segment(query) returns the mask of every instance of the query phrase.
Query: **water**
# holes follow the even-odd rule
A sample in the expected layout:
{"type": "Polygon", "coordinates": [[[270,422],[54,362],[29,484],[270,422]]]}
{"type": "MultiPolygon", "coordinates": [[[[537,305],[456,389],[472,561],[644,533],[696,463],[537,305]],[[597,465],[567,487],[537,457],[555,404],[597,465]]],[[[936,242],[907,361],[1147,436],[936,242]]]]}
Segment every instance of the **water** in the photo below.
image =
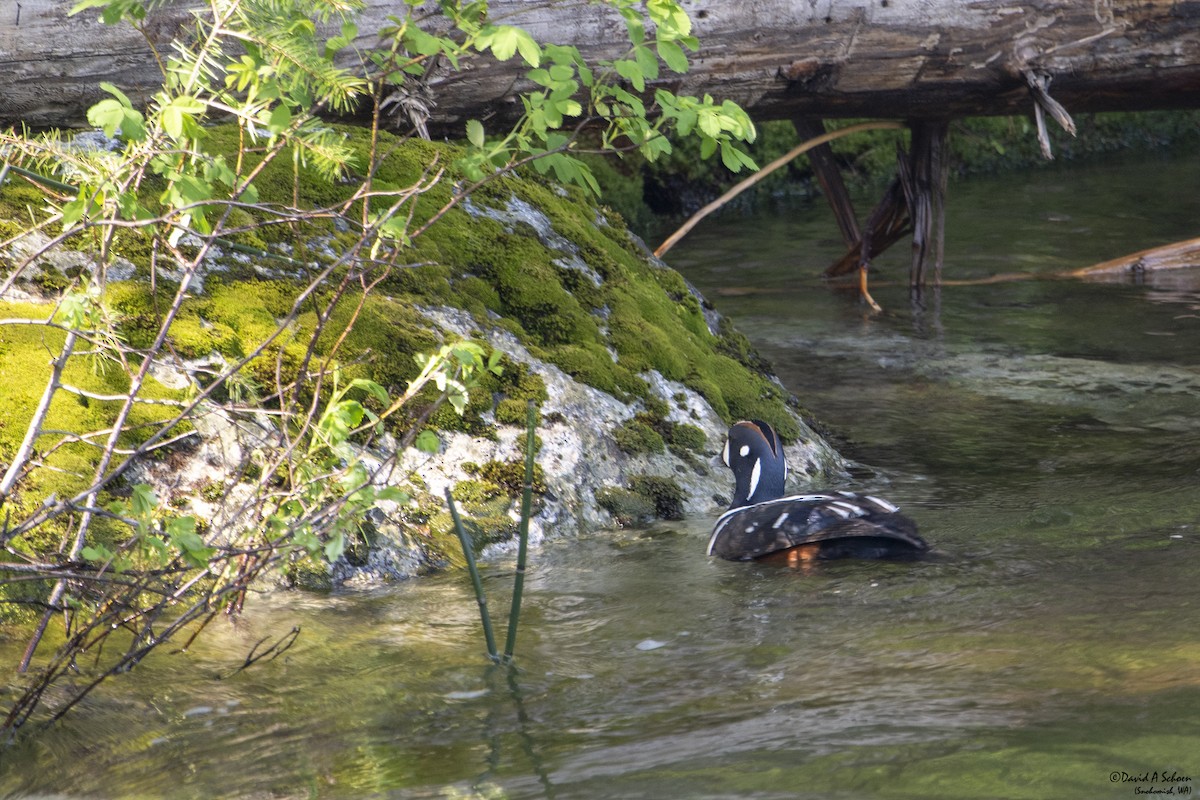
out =
{"type": "MultiPolygon", "coordinates": [[[[829,215],[820,205],[714,221],[679,245],[671,260],[735,319],[858,466],[846,485],[885,494],[914,518],[939,554],[919,563],[833,562],[804,573],[763,565],[715,563],[702,555],[711,519],[550,542],[533,555],[515,674],[486,666],[473,598],[465,575],[441,575],[367,593],[265,595],[237,626],[218,625],[190,655],[160,653],[132,676],[110,683],[63,723],[0,752],[0,796],[124,797],[901,798],[1126,798],[1141,790],[1191,789],[1200,783],[1200,533],[1200,274],[1152,275],[1144,285],[1045,281],[949,286],[920,309],[908,304],[902,251],[887,256],[873,292],[886,311],[877,316],[812,279],[839,249],[829,215]],[[302,632],[291,650],[243,672],[236,668],[256,641],[283,638],[296,625],[302,632]]],[[[949,213],[947,278],[1063,270],[1194,234],[1200,211],[1200,158],[1180,156],[1055,170],[954,185],[949,213]]],[[[490,563],[484,578],[494,610],[506,608],[512,563],[490,563]]],[[[22,642],[0,642],[7,663],[22,642]]]]}

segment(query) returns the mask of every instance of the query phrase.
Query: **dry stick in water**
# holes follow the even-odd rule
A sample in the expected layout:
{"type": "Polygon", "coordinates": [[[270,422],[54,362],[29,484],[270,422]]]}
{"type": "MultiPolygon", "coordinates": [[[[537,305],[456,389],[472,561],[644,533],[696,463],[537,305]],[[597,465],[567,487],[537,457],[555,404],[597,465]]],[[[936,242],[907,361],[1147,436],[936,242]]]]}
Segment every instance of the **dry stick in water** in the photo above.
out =
{"type": "Polygon", "coordinates": [[[901,122],[887,121],[862,123],[832,131],[804,142],[725,192],[721,197],[705,206],[688,219],[680,228],[663,242],[654,252],[655,257],[660,257],[670,249],[704,218],[770,174],[809,150],[820,145],[854,133],[871,130],[901,129],[905,126],[901,122]]]}
{"type": "Polygon", "coordinates": [[[533,400],[529,400],[527,406],[527,426],[525,472],[522,499],[517,563],[504,658],[505,662],[511,663],[515,644],[521,606],[526,566],[528,537],[531,508],[535,450],[535,435],[537,416],[537,410],[533,400]]]}

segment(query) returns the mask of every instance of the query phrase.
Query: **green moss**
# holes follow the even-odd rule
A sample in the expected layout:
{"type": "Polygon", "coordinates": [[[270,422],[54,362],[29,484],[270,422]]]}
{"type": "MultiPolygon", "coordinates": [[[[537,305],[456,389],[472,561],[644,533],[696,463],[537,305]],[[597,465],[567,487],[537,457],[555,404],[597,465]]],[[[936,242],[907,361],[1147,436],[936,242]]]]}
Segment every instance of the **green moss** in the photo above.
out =
{"type": "MultiPolygon", "coordinates": [[[[496,436],[495,426],[485,421],[483,415],[492,409],[492,397],[487,391],[477,390],[469,393],[468,402],[463,413],[459,414],[455,408],[448,403],[444,403],[429,417],[428,425],[437,430],[463,432],[475,437],[495,440],[496,436]]],[[[439,393],[435,387],[430,386],[422,393],[418,407],[434,402],[439,393]]]]}
{"type": "Polygon", "coordinates": [[[661,434],[643,420],[635,417],[625,421],[613,430],[613,438],[619,449],[630,454],[649,454],[662,453],[667,446],[661,434]]]}
{"type": "Polygon", "coordinates": [[[463,519],[464,525],[470,534],[477,553],[488,545],[509,541],[517,536],[519,524],[510,517],[504,514],[497,515],[481,515],[463,519]]]}
{"type": "MultiPolygon", "coordinates": [[[[59,353],[65,337],[61,331],[34,326],[0,326],[0,374],[21,379],[0,381],[0,463],[9,463],[16,453],[50,374],[50,360],[59,353]]],[[[56,446],[58,435],[46,434],[38,442],[38,449],[47,453],[46,466],[23,478],[1,512],[17,519],[37,508],[43,499],[53,493],[70,498],[89,485],[97,467],[100,449],[73,441],[56,446]]],[[[78,433],[101,431],[110,428],[121,405],[119,401],[101,401],[59,391],[52,402],[43,428],[78,433]]],[[[87,355],[74,355],[65,366],[62,382],[95,394],[120,395],[129,391],[129,376],[115,364],[87,355]]],[[[128,418],[132,432],[122,437],[121,447],[133,447],[175,414],[172,408],[137,403],[128,418]]],[[[19,544],[35,552],[57,549],[65,523],[44,526],[31,536],[23,537],[19,544]]],[[[0,303],[0,317],[46,320],[51,306],[19,303],[0,303]]],[[[151,379],[144,386],[143,395],[149,398],[174,398],[179,396],[151,379]]],[[[96,526],[97,537],[103,536],[107,526],[96,526]]]]}
{"type": "MultiPolygon", "coordinates": [[[[526,432],[522,431],[514,442],[521,453],[526,452],[526,444],[528,437],[526,432]]],[[[540,436],[535,431],[533,442],[535,456],[541,452],[544,443],[540,436]]]]}
{"type": "Polygon", "coordinates": [[[702,450],[707,442],[707,437],[703,430],[693,425],[672,422],[665,416],[670,412],[665,402],[656,398],[646,402],[647,410],[636,414],[613,430],[614,441],[621,450],[630,454],[646,454],[661,453],[666,448],[683,457],[702,450]]]}
{"type": "Polygon", "coordinates": [[[669,478],[649,475],[635,475],[630,478],[628,488],[606,487],[596,493],[597,504],[612,513],[620,525],[629,526],[643,525],[655,518],[675,520],[683,518],[683,502],[686,494],[675,481],[669,478]]]}
{"type": "Polygon", "coordinates": [[[287,581],[291,586],[312,591],[327,591],[333,588],[332,574],[329,564],[325,561],[305,554],[297,556],[287,564],[284,570],[284,574],[287,581]]]}
{"type": "Polygon", "coordinates": [[[677,520],[683,518],[683,503],[686,496],[681,487],[671,478],[649,475],[636,475],[631,478],[629,485],[630,490],[646,497],[653,502],[657,517],[668,520],[677,520]]]}
{"type": "Polygon", "coordinates": [[[495,413],[496,423],[508,425],[525,425],[527,414],[527,402],[510,398],[505,398],[498,402],[495,413]]]}
{"type": "Polygon", "coordinates": [[[208,481],[199,491],[201,498],[209,502],[219,502],[225,495],[227,490],[224,485],[216,481],[208,481]]]}
{"type": "MultiPolygon", "coordinates": [[[[524,458],[519,460],[507,461],[489,461],[481,465],[468,463],[463,465],[464,470],[484,481],[494,484],[512,497],[519,496],[523,490],[525,470],[524,458]]],[[[532,490],[536,494],[544,494],[547,490],[544,471],[541,466],[534,463],[532,490]]]]}
{"type": "Polygon", "coordinates": [[[654,519],[656,507],[651,499],[641,494],[620,487],[603,487],[596,492],[597,504],[611,513],[619,525],[625,527],[635,527],[647,524],[654,519]]]}
{"type": "Polygon", "coordinates": [[[701,452],[707,444],[707,437],[703,430],[696,426],[684,423],[674,424],[672,431],[671,443],[690,451],[701,452]]]}
{"type": "Polygon", "coordinates": [[[473,480],[468,479],[459,482],[452,488],[452,495],[456,502],[461,504],[464,510],[475,514],[489,502],[503,495],[503,489],[496,484],[489,481],[473,480]]]}
{"type": "MultiPolygon", "coordinates": [[[[678,272],[651,264],[623,228],[611,225],[577,190],[560,191],[542,181],[507,176],[471,199],[476,206],[505,207],[513,193],[546,214],[556,233],[571,242],[589,268],[606,279],[598,288],[579,271],[555,266],[566,254],[544,245],[530,226],[468,214],[461,206],[453,209],[414,243],[408,262],[417,266],[395,270],[385,289],[419,303],[447,303],[468,309],[479,319],[494,313],[535,352],[579,380],[623,399],[646,398],[651,394],[638,373],[652,369],[699,390],[728,420],[754,411],[764,418],[787,420],[781,393],[773,393],[756,374],[765,366],[744,340],[728,327],[717,339],[710,335],[699,304],[678,272]],[[603,332],[593,310],[608,309],[603,332]],[[732,359],[738,366],[713,358],[714,350],[732,359]],[[774,406],[774,415],[760,414],[762,406],[774,406]]],[[[380,146],[392,153],[376,173],[379,181],[397,186],[411,185],[431,161],[450,165],[460,152],[452,146],[396,139],[380,133],[380,146]]],[[[281,159],[269,169],[263,199],[290,198],[292,186],[291,168],[281,159]]],[[[413,217],[418,223],[446,202],[449,180],[419,198],[413,217]]],[[[496,407],[501,424],[520,424],[516,405],[504,399],[522,399],[521,394],[500,389],[496,407]]],[[[368,138],[363,132],[343,128],[359,151],[355,163],[366,164],[368,138]]],[[[329,200],[324,187],[313,190],[310,201],[329,200]]],[[[301,194],[311,191],[302,179],[301,194]]]]}
{"type": "MultiPolygon", "coordinates": [[[[502,372],[498,375],[489,374],[486,378],[487,388],[509,399],[524,403],[532,399],[537,406],[549,399],[545,383],[541,376],[531,370],[528,364],[513,361],[505,355],[500,362],[502,372]]],[[[521,422],[525,422],[525,416],[522,412],[521,422]]]]}

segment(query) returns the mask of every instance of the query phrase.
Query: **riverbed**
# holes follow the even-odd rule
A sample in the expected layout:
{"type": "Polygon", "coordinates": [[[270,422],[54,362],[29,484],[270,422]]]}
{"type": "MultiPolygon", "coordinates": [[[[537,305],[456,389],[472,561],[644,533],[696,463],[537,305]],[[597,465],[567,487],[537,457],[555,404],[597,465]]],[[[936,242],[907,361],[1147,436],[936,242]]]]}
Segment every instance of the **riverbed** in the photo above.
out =
{"type": "MultiPolygon", "coordinates": [[[[190,654],[159,653],[131,675],[110,681],[63,722],[0,751],[0,796],[83,798],[1121,798],[1197,787],[1200,769],[1200,269],[1105,281],[1064,280],[1052,274],[1198,234],[1200,157],[1162,152],[953,183],[947,213],[945,287],[910,298],[904,245],[881,258],[872,291],[885,311],[877,313],[816,277],[841,248],[833,221],[822,203],[789,200],[705,221],[668,259],[733,319],[854,465],[839,488],[867,490],[901,505],[936,551],[918,562],[825,562],[806,570],[713,561],[704,555],[711,518],[552,540],[533,552],[514,670],[488,666],[469,580],[458,571],[361,592],[265,594],[236,625],[217,624],[190,654]],[[275,642],[299,627],[296,643],[275,659],[237,669],[255,642],[275,642]],[[1039,279],[973,283],[1005,272],[1039,279]]],[[[514,563],[503,553],[484,566],[492,609],[506,609],[514,563]]],[[[7,663],[23,645],[0,642],[7,663]]]]}

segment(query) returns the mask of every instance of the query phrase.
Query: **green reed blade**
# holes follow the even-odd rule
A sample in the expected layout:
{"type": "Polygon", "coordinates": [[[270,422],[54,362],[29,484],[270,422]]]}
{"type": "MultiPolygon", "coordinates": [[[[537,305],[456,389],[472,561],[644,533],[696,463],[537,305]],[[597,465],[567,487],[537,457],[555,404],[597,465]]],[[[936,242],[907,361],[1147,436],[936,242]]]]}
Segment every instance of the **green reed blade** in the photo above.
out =
{"type": "Polygon", "coordinates": [[[463,550],[468,570],[471,577],[480,611],[489,658],[496,662],[500,661],[497,650],[486,599],[482,583],[473,552],[473,545],[469,535],[464,528],[452,497],[450,488],[446,487],[445,495],[455,528],[463,550]]]}
{"type": "Polygon", "coordinates": [[[535,449],[535,434],[537,418],[537,410],[534,400],[529,400],[527,406],[527,426],[525,472],[522,499],[517,562],[504,657],[505,661],[511,662],[514,650],[521,606],[526,568],[528,536],[531,511],[535,449]]]}

